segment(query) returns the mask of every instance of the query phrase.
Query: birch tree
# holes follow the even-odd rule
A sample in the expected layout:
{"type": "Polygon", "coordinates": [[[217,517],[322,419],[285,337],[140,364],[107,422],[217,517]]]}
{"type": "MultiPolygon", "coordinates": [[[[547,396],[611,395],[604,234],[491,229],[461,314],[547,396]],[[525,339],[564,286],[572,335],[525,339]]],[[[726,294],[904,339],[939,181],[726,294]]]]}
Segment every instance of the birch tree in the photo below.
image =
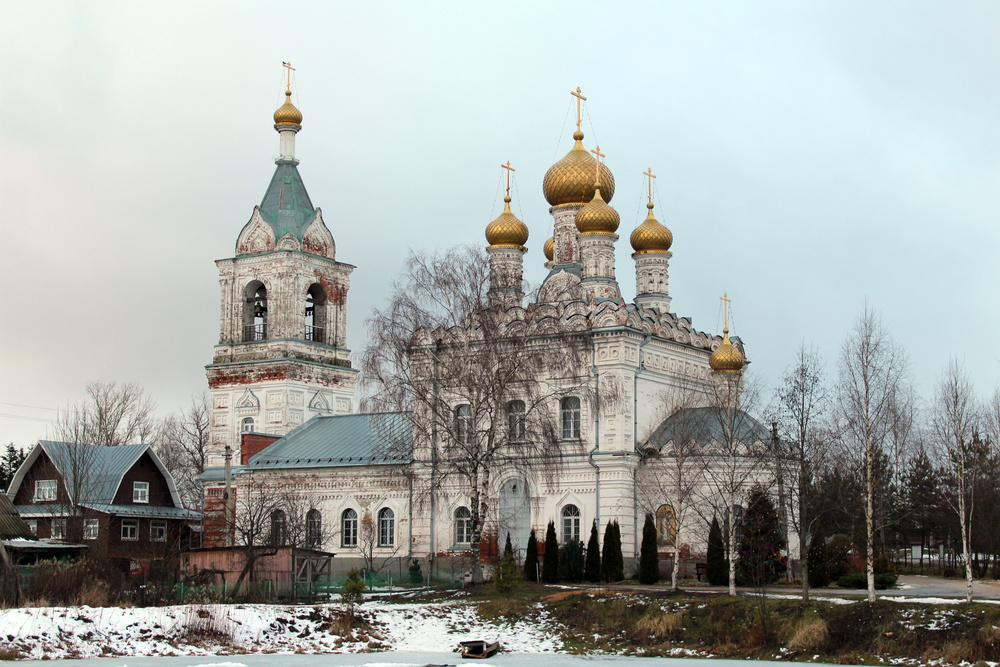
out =
{"type": "Polygon", "coordinates": [[[874,566],[875,534],[878,528],[876,513],[876,498],[889,469],[885,462],[900,392],[904,386],[908,371],[907,357],[891,337],[878,315],[866,301],[862,314],[856,320],[841,350],[837,391],[837,412],[841,437],[846,452],[852,456],[861,471],[865,526],[868,596],[870,603],[875,601],[874,566]]]}
{"type": "Polygon", "coordinates": [[[976,402],[973,384],[964,368],[953,358],[936,385],[931,420],[937,446],[948,477],[953,487],[953,492],[944,494],[947,503],[957,515],[959,525],[966,579],[966,600],[971,603],[973,594],[972,538],[971,529],[975,505],[976,478],[982,454],[977,432],[979,412],[976,402]]]}

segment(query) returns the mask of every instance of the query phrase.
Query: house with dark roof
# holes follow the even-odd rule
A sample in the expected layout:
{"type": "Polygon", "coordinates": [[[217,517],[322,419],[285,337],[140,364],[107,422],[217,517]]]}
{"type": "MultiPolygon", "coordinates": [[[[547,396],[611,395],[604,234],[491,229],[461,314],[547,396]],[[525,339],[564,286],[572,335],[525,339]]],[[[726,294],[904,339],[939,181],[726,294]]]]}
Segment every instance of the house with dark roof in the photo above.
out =
{"type": "Polygon", "coordinates": [[[41,441],[31,451],[14,476],[7,494],[19,514],[36,538],[76,542],[87,545],[89,554],[120,559],[140,561],[160,557],[170,548],[177,548],[186,537],[186,524],[200,520],[200,513],[184,508],[172,476],[149,445],[130,445],[110,447],[64,442],[41,441]]]}

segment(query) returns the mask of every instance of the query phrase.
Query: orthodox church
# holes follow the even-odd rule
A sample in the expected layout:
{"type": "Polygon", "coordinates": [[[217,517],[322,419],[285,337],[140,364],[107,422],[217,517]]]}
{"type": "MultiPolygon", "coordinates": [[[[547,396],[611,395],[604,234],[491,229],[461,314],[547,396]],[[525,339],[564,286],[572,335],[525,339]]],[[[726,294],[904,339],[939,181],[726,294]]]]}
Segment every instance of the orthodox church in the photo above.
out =
{"type": "MultiPolygon", "coordinates": [[[[353,266],[336,261],[335,240],[305,190],[293,149],[303,116],[291,101],[290,85],[284,103],[273,115],[281,152],[263,199],[238,235],[234,257],[218,261],[221,293],[220,339],[207,370],[211,407],[212,466],[202,478],[206,491],[206,527],[227,488],[236,497],[228,511],[238,511],[249,484],[273,484],[306,509],[305,544],[335,554],[338,570],[358,563],[404,569],[411,559],[458,559],[469,552],[475,513],[468,488],[457,482],[434,484],[437,438],[463,439],[478,420],[458,392],[433,392],[455,418],[446,424],[432,414],[426,430],[411,413],[358,414],[355,387],[358,374],[345,340],[347,295],[353,266]]],[[[560,541],[587,540],[591,525],[618,521],[625,559],[637,558],[644,516],[657,515],[661,553],[704,554],[708,523],[721,506],[709,498],[713,487],[705,480],[697,519],[678,537],[671,492],[642,482],[643,475],[656,477],[667,440],[669,396],[694,396],[687,408],[711,408],[721,386],[734,387],[728,398],[737,409],[745,358],[741,341],[695,330],[690,319],[672,314],[668,277],[673,235],[655,216],[651,191],[645,220],[631,232],[636,288],[634,301],[624,301],[616,276],[615,253],[620,217],[612,206],[616,182],[599,149],[587,150],[580,126],[580,89],[576,89],[577,119],[571,151],[549,168],[541,184],[553,222],[544,250],[549,272],[532,303],[525,303],[522,274],[529,228],[511,212],[509,179],[503,212],[485,228],[490,279],[488,298],[502,329],[519,330],[530,341],[570,339],[586,347],[586,363],[572,383],[560,367],[537,367],[531,381],[546,388],[543,411],[561,455],[557,470],[546,472],[531,464],[498,466],[485,482],[491,501],[479,523],[484,535],[509,536],[520,550],[533,528],[541,539],[548,521],[555,522],[560,541]],[[615,387],[615,401],[595,400],[604,387],[615,387]]],[[[430,355],[449,334],[420,329],[412,340],[414,385],[432,381],[430,355]]],[[[744,452],[769,447],[769,433],[750,417],[737,434],[744,452]]],[[[525,437],[525,399],[507,399],[505,423],[525,437]]],[[[771,467],[743,464],[739,487],[772,476],[771,467]]],[[[708,434],[701,445],[722,457],[721,436],[708,434]]],[[[290,518],[276,509],[271,532],[280,535],[290,518]]]]}

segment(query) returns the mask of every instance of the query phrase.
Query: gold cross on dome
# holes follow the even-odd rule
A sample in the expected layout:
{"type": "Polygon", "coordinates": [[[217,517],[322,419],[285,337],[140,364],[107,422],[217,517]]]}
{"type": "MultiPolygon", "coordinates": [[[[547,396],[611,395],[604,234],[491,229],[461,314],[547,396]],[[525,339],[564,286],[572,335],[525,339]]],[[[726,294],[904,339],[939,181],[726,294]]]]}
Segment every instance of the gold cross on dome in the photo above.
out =
{"type": "Polygon", "coordinates": [[[581,94],[581,88],[577,87],[575,91],[571,91],[571,95],[577,98],[576,104],[577,108],[577,114],[576,127],[577,131],[580,131],[581,125],[581,101],[585,101],[588,99],[581,94]]]}
{"type": "Polygon", "coordinates": [[[290,92],[290,76],[292,71],[295,71],[296,68],[292,67],[291,63],[282,61],[282,66],[287,69],[286,89],[290,92]]]}
{"type": "Polygon", "coordinates": [[[517,170],[510,166],[510,162],[509,160],[504,164],[500,166],[506,170],[506,196],[509,197],[510,193],[510,179],[511,173],[517,170]]]}
{"type": "Polygon", "coordinates": [[[596,163],[597,161],[595,172],[595,183],[598,183],[600,179],[599,178],[600,173],[599,171],[601,160],[601,158],[606,157],[606,155],[600,152],[600,147],[595,145],[595,149],[589,151],[596,156],[596,163]]]}
{"type": "Polygon", "coordinates": [[[648,184],[648,191],[649,203],[652,203],[652,194],[651,190],[652,186],[652,179],[657,177],[651,172],[651,167],[649,167],[643,174],[647,176],[648,184]]]}
{"type": "Polygon", "coordinates": [[[727,293],[723,293],[725,294],[719,299],[723,302],[724,310],[724,329],[728,330],[728,304],[731,303],[731,299],[728,298],[727,293]]]}

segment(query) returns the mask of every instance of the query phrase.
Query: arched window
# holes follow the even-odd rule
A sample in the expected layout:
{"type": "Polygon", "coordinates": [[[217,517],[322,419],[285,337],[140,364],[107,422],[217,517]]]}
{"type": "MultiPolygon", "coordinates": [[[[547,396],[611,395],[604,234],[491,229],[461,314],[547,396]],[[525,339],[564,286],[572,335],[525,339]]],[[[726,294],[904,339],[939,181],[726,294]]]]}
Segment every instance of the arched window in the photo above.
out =
{"type": "Polygon", "coordinates": [[[564,544],[580,540],[580,512],[578,507],[572,504],[563,507],[562,512],[562,535],[564,544]]]}
{"type": "Polygon", "coordinates": [[[267,339],[267,288],[259,281],[253,281],[247,285],[244,291],[243,334],[243,342],[263,341],[267,339]]]}
{"type": "Polygon", "coordinates": [[[672,506],[668,504],[664,504],[659,507],[656,512],[656,524],[658,543],[661,546],[674,546],[676,539],[676,518],[674,510],[672,506]]]}
{"type": "Polygon", "coordinates": [[[574,396],[570,396],[562,399],[560,403],[560,409],[562,429],[562,438],[567,440],[580,438],[581,415],[581,407],[580,399],[574,396]]]}
{"type": "Polygon", "coordinates": [[[255,429],[255,422],[253,417],[247,417],[242,420],[241,425],[241,433],[253,433],[255,429]]]}
{"type": "Polygon", "coordinates": [[[524,402],[520,400],[514,400],[507,403],[508,429],[509,436],[511,440],[519,441],[525,439],[526,425],[526,407],[524,402]]]}
{"type": "Polygon", "coordinates": [[[326,316],[326,292],[319,283],[312,285],[307,292],[305,308],[305,327],[304,332],[305,340],[323,343],[327,343],[325,327],[326,316]]]}
{"type": "Polygon", "coordinates": [[[469,509],[463,506],[456,509],[455,514],[455,542],[459,545],[467,545],[471,543],[472,534],[471,521],[471,513],[469,509]]]}
{"type": "Polygon", "coordinates": [[[471,443],[473,428],[471,405],[463,404],[455,407],[454,420],[455,422],[454,427],[455,437],[458,443],[463,444],[471,443]]]}
{"type": "Polygon", "coordinates": [[[306,515],[306,540],[307,546],[314,547],[319,546],[322,541],[322,520],[321,513],[316,509],[310,509],[306,515]]]}
{"type": "Polygon", "coordinates": [[[378,514],[378,547],[391,547],[394,543],[394,512],[389,508],[382,508],[378,514]]]}
{"type": "Polygon", "coordinates": [[[270,530],[269,541],[271,545],[278,546],[284,546],[287,542],[287,519],[286,514],[282,509],[272,511],[270,519],[270,530]]]}
{"type": "Polygon", "coordinates": [[[342,515],[342,547],[349,548],[357,547],[358,533],[358,517],[357,512],[353,509],[346,509],[342,515]]]}

